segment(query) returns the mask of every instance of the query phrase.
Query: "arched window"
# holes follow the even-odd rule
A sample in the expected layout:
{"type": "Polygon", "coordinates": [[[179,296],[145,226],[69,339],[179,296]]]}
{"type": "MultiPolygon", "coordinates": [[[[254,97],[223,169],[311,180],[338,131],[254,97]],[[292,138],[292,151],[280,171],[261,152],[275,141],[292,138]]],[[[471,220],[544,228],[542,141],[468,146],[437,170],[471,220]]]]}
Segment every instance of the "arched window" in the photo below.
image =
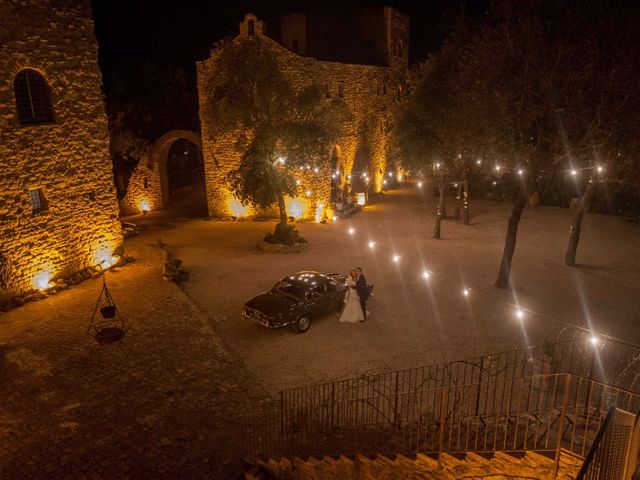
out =
{"type": "Polygon", "coordinates": [[[54,121],[53,111],[49,86],[43,75],[32,69],[24,69],[18,73],[14,81],[14,91],[18,116],[21,125],[26,125],[50,122],[54,121]]]}

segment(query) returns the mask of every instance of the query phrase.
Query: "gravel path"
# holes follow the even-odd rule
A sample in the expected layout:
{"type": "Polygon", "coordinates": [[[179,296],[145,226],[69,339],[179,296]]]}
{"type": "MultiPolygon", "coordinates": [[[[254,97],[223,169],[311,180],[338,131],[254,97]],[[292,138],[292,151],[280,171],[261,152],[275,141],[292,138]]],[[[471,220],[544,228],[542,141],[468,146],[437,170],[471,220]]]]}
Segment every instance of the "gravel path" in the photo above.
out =
{"type": "Polygon", "coordinates": [[[513,290],[499,290],[493,286],[499,267],[510,204],[480,200],[472,203],[472,225],[466,226],[453,220],[444,221],[442,241],[432,239],[434,199],[427,185],[421,190],[413,186],[381,195],[362,212],[345,221],[328,224],[304,223],[297,226],[311,244],[307,252],[295,254],[265,254],[254,247],[258,239],[273,226],[273,222],[227,222],[200,220],[149,222],[148,233],[176,247],[191,277],[183,289],[208,316],[214,328],[270,392],[307,383],[373,371],[449,360],[541,342],[545,338],[554,339],[567,324],[593,325],[593,329],[640,343],[640,228],[617,216],[587,215],[578,255],[579,268],[564,267],[563,260],[571,217],[569,210],[549,207],[527,208],[523,214],[513,268],[513,290]],[[307,269],[329,272],[346,272],[356,264],[363,267],[368,280],[375,282],[375,296],[369,304],[370,318],[365,324],[338,324],[333,316],[315,320],[309,332],[301,336],[288,329],[267,330],[240,317],[243,302],[271,287],[276,280],[289,273],[307,269]],[[515,319],[516,304],[526,312],[523,321],[515,319]],[[434,273],[428,282],[421,276],[424,268],[434,273]],[[377,242],[373,251],[367,247],[370,240],[377,242]],[[468,297],[462,296],[463,287],[471,289],[468,297]],[[401,257],[397,264],[392,261],[393,254],[401,257]]]}

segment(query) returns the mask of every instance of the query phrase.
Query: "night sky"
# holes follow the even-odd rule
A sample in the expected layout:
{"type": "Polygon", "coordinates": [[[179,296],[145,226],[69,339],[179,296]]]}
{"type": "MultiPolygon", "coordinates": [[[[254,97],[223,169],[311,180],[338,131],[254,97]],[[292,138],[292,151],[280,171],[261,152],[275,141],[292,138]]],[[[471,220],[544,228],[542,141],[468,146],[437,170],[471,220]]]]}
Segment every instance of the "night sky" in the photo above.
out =
{"type": "MultiPolygon", "coordinates": [[[[218,2],[211,0],[189,0],[181,2],[171,2],[144,0],[93,0],[95,27],[100,47],[101,63],[136,61],[149,61],[154,63],[190,66],[197,60],[206,58],[213,43],[221,38],[238,34],[238,25],[245,13],[252,12],[267,23],[267,34],[277,37],[279,30],[278,18],[282,14],[316,9],[339,8],[346,2],[331,1],[281,1],[245,0],[218,2]]],[[[442,39],[452,18],[462,12],[474,16],[481,15],[487,8],[488,0],[361,0],[349,2],[348,6],[392,6],[411,18],[411,61],[415,62],[424,59],[428,53],[436,50],[442,39]]]]}

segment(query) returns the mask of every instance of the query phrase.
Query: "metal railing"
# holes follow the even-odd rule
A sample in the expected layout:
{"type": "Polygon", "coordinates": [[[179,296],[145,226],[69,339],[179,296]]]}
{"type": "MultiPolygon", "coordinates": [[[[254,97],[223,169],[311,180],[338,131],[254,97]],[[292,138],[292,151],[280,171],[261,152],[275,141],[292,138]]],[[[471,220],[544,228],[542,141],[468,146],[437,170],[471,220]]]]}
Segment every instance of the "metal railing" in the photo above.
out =
{"type": "Polygon", "coordinates": [[[546,374],[471,383],[432,387],[424,385],[411,391],[390,389],[375,392],[366,387],[367,393],[317,404],[310,408],[287,408],[245,419],[244,440],[250,458],[314,455],[370,453],[411,453],[520,451],[533,450],[555,457],[557,466],[561,448],[584,457],[594,441],[610,407],[634,411],[640,409],[640,395],[570,374],[546,374]]]}
{"type": "Polygon", "coordinates": [[[603,342],[598,349],[592,345],[589,337],[581,336],[557,343],[551,343],[449,362],[355,377],[341,380],[289,389],[280,392],[280,405],[281,409],[315,408],[330,403],[368,397],[374,395],[395,396],[419,390],[492,381],[496,382],[553,373],[570,373],[577,376],[590,378],[625,389],[634,391],[639,370],[635,364],[640,355],[640,349],[627,345],[608,349],[603,342]]]}
{"type": "Polygon", "coordinates": [[[637,438],[639,425],[636,416],[628,412],[612,407],[609,412],[591,447],[577,476],[577,480],[630,480],[636,468],[638,453],[638,445],[637,438]]]}

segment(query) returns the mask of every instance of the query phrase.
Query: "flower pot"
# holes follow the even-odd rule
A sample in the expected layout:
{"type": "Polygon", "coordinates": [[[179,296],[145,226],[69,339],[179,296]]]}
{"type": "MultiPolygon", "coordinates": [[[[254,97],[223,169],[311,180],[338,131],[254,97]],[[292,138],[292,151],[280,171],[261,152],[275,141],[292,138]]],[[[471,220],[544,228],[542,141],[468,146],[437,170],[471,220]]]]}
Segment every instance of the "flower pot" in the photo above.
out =
{"type": "Polygon", "coordinates": [[[101,314],[104,319],[107,319],[114,318],[116,312],[116,308],[115,305],[107,305],[109,306],[102,307],[100,310],[101,314]]]}

